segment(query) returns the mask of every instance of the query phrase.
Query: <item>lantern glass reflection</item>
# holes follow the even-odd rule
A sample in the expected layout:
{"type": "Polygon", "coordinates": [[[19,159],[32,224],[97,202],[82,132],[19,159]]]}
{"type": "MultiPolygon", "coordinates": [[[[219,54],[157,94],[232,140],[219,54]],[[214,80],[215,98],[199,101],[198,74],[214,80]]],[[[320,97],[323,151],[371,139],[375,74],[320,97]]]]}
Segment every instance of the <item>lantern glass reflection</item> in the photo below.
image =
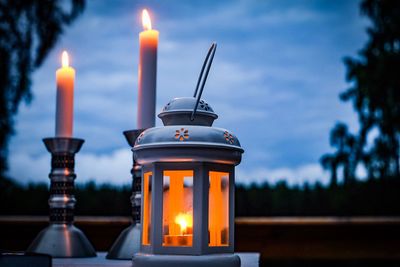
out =
{"type": "Polygon", "coordinates": [[[150,245],[151,235],[150,237],[151,230],[150,232],[151,226],[151,220],[152,198],[152,183],[151,185],[152,177],[152,172],[146,172],[143,176],[143,221],[142,240],[142,244],[145,245],[150,245]]]}
{"type": "Polygon", "coordinates": [[[208,224],[209,230],[209,247],[220,246],[229,246],[229,173],[225,172],[210,171],[209,174],[209,220],[208,224]]]}
{"type": "Polygon", "coordinates": [[[163,172],[163,246],[192,246],[193,240],[193,178],[194,174],[193,170],[167,170],[163,172]]]}

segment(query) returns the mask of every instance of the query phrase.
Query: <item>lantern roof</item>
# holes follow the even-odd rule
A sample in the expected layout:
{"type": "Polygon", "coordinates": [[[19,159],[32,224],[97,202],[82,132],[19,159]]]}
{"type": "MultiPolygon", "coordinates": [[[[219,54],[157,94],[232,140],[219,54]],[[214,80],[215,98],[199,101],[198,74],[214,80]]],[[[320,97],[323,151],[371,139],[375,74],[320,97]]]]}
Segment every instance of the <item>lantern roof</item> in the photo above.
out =
{"type": "Polygon", "coordinates": [[[164,107],[162,111],[158,116],[162,120],[164,125],[195,125],[212,126],[214,120],[218,118],[217,114],[213,110],[211,106],[205,101],[202,98],[198,103],[196,108],[196,105],[197,99],[194,97],[178,97],[180,98],[175,98],[168,102],[164,107]],[[193,111],[196,109],[195,116],[192,117],[193,111]]]}
{"type": "Polygon", "coordinates": [[[166,162],[199,161],[232,164],[236,165],[240,163],[243,150],[237,137],[231,132],[222,128],[212,127],[213,121],[218,117],[211,107],[203,100],[199,100],[196,112],[194,112],[197,99],[193,97],[183,97],[181,98],[175,98],[166,105],[158,116],[163,121],[164,126],[150,128],[141,133],[136,140],[133,150],[135,153],[135,158],[140,165],[152,162],[166,162]]]}

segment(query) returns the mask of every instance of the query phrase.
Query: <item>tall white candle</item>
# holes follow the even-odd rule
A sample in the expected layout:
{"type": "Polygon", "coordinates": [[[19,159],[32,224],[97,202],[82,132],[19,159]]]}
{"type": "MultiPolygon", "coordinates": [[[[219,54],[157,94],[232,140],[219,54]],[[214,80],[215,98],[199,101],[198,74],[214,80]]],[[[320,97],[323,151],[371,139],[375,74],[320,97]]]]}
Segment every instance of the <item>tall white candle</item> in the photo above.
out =
{"type": "Polygon", "coordinates": [[[57,137],[72,137],[73,129],[73,100],[74,90],[75,70],[71,67],[69,67],[69,60],[68,55],[65,50],[62,54],[62,67],[56,71],[57,94],[56,111],[56,129],[55,133],[57,137]]]}
{"type": "Polygon", "coordinates": [[[157,61],[158,31],[152,30],[150,16],[145,8],[142,13],[142,18],[144,30],[139,35],[140,49],[138,75],[138,110],[137,129],[143,129],[153,127],[155,126],[155,116],[156,94],[157,61]]]}

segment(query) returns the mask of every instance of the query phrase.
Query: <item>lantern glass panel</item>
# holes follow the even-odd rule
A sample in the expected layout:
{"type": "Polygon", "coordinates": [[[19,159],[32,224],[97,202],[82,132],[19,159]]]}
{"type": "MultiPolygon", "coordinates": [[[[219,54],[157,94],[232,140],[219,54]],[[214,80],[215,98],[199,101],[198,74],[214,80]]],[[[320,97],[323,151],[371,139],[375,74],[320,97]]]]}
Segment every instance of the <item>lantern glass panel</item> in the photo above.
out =
{"type": "Polygon", "coordinates": [[[143,221],[142,240],[142,244],[145,245],[149,245],[151,244],[150,239],[151,241],[151,218],[152,200],[151,202],[152,196],[152,172],[146,172],[145,174],[144,172],[143,187],[143,221]]]}
{"type": "Polygon", "coordinates": [[[193,240],[193,178],[194,174],[193,170],[167,170],[163,172],[163,246],[192,246],[193,240]]]}
{"type": "Polygon", "coordinates": [[[225,172],[209,171],[209,204],[208,208],[209,212],[209,219],[208,223],[209,233],[209,247],[220,246],[229,246],[229,173],[225,172]]]}

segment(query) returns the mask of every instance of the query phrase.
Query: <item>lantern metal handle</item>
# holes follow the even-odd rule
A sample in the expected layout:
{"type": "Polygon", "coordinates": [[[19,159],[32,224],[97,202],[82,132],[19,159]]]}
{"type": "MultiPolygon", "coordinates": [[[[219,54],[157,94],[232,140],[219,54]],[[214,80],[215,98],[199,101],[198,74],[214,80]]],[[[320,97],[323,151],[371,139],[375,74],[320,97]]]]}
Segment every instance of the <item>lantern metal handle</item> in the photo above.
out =
{"type": "Polygon", "coordinates": [[[205,59],[199,76],[195,91],[193,97],[197,97],[196,103],[193,111],[191,117],[191,121],[193,121],[197,110],[198,105],[200,101],[207,78],[212,64],[215,53],[217,47],[217,43],[215,42],[214,41],[208,51],[207,55],[205,59]],[[204,71],[206,67],[206,71],[204,75],[204,72],[204,71]],[[200,89],[199,91],[199,87],[200,85],[200,89]]]}

